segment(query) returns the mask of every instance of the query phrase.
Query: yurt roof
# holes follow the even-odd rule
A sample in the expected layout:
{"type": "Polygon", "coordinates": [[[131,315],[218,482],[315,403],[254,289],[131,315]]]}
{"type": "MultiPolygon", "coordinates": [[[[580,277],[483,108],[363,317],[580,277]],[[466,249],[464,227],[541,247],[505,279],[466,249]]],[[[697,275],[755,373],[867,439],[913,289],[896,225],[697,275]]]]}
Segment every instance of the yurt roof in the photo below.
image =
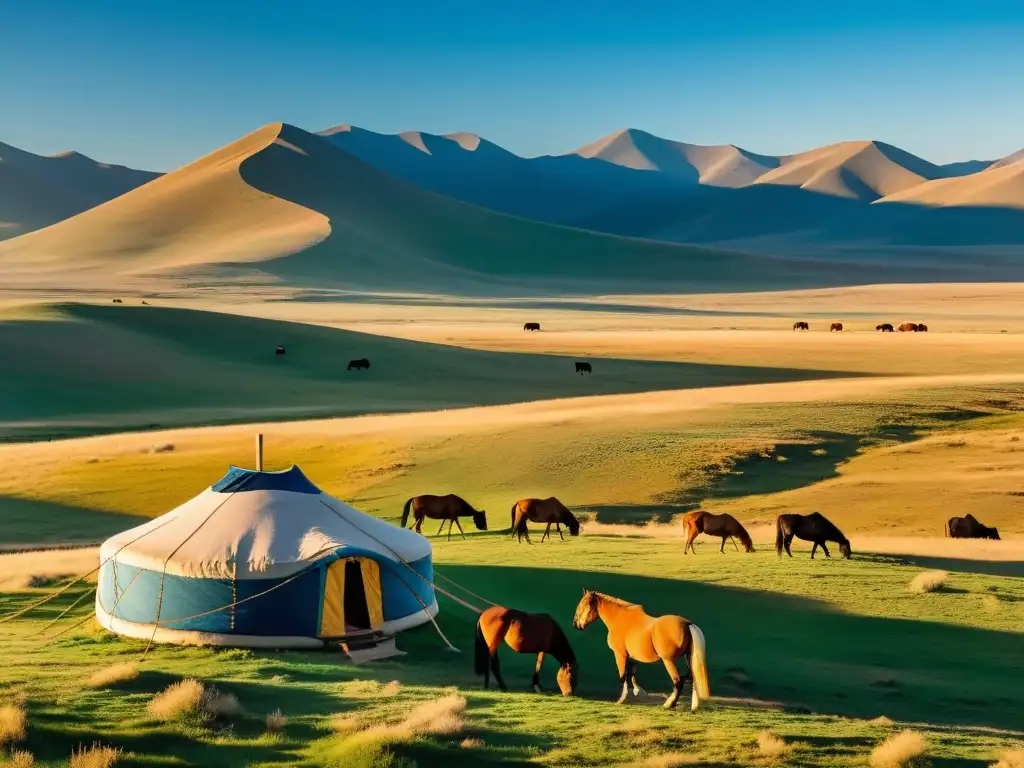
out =
{"type": "Polygon", "coordinates": [[[171,575],[201,578],[270,579],[286,577],[304,570],[314,562],[342,550],[410,562],[431,555],[431,544],[419,535],[362,512],[322,492],[295,466],[283,472],[269,472],[232,467],[220,481],[170,512],[109,539],[101,546],[101,561],[113,557],[118,565],[161,571],[171,575]]]}

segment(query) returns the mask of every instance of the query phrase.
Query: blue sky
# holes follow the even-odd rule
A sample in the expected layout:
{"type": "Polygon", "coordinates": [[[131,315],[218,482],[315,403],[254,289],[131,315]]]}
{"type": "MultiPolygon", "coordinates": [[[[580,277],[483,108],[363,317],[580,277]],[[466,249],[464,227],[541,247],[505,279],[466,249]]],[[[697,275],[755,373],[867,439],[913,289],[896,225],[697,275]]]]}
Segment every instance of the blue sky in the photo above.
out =
{"type": "Polygon", "coordinates": [[[1024,1],[866,0],[720,0],[709,2],[482,0],[391,0],[387,2],[298,0],[36,0],[6,4],[0,26],[0,141],[45,154],[73,148],[105,161],[167,171],[271,121],[283,120],[314,131],[345,122],[384,132],[416,129],[433,132],[474,131],[524,156],[568,151],[624,126],[684,141],[735,144],[764,153],[788,153],[835,141],[872,138],[890,142],[936,162],[999,157],[1024,147],[1024,1]]]}

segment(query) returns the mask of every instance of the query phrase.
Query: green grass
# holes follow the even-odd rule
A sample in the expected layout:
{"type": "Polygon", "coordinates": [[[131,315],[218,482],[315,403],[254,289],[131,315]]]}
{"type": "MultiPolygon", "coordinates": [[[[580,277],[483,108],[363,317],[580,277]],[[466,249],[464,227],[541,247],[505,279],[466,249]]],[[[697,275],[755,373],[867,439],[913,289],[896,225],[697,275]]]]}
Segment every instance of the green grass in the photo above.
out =
{"type": "Polygon", "coordinates": [[[573,363],[577,358],[480,351],[397,339],[323,327],[183,309],[135,306],[62,305],[45,312],[38,307],[26,318],[0,320],[0,345],[9,359],[18,361],[0,379],[0,439],[34,439],[170,426],[451,408],[554,398],[829,377],[830,373],[769,368],[603,359],[594,362],[593,376],[575,375],[573,363]],[[347,372],[348,360],[366,357],[372,361],[369,372],[347,372]],[[283,358],[273,354],[278,343],[288,348],[283,358]]]}
{"type": "MultiPolygon", "coordinates": [[[[417,703],[455,686],[467,697],[466,732],[453,737],[429,737],[390,746],[393,756],[416,760],[421,765],[625,765],[654,753],[685,752],[712,766],[750,765],[757,761],[756,734],[769,728],[795,746],[793,765],[862,766],[871,747],[890,731],[868,721],[881,714],[926,732],[939,766],[979,766],[1018,738],[1024,698],[1018,682],[1024,672],[1020,628],[1024,623],[1024,583],[1021,579],[959,572],[950,577],[951,592],[909,595],[905,585],[918,569],[891,558],[861,556],[852,561],[779,560],[760,541],[758,554],[721,556],[704,546],[697,557],[682,558],[679,543],[582,535],[566,543],[521,546],[496,533],[435,545],[439,572],[497,602],[552,614],[567,628],[583,586],[642,602],[651,613],[678,612],[697,622],[707,634],[713,692],[723,698],[698,715],[664,712],[658,705],[669,686],[659,665],[642,665],[638,674],[653,701],[617,707],[616,671],[599,624],[569,636],[581,660],[578,697],[527,694],[532,660],[502,649],[503,671],[513,693],[484,692],[472,672],[472,614],[442,597],[441,627],[463,653],[447,652],[429,625],[400,636],[399,645],[409,656],[356,668],[331,652],[266,652],[156,647],[141,666],[140,676],[108,690],[89,690],[86,679],[97,667],[140,657],[144,644],[117,639],[87,625],[44,645],[39,633],[48,619],[77,596],[74,589],[57,606],[1,626],[7,664],[0,671],[0,695],[26,697],[29,714],[28,748],[46,765],[58,765],[76,744],[101,740],[134,753],[130,764],[157,765],[170,753],[189,764],[235,766],[332,765],[330,754],[348,754],[327,726],[331,715],[360,712],[365,719],[400,719],[417,703]],[[183,676],[195,676],[237,696],[247,713],[228,730],[159,724],[145,713],[150,697],[183,676]],[[283,735],[264,735],[263,716],[279,707],[289,718],[283,735]],[[1003,596],[1001,611],[985,611],[982,602],[993,587],[1003,596]],[[392,680],[402,683],[397,695],[385,698],[374,684],[392,680]],[[484,747],[464,750],[456,746],[465,736],[483,740],[484,747]]],[[[6,615],[42,591],[0,595],[0,610],[6,615]]],[[[553,667],[546,667],[544,683],[553,689],[553,667]]]]}

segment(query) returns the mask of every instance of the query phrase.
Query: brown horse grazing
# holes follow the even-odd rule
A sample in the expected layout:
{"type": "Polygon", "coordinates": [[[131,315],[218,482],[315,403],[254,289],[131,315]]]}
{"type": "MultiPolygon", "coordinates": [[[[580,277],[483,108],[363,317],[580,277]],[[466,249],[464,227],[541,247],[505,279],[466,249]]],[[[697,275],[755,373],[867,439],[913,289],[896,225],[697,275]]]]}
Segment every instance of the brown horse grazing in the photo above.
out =
{"type": "Polygon", "coordinates": [[[928,328],[926,324],[919,323],[917,329],[918,332],[928,332],[928,328]]]}
{"type": "Polygon", "coordinates": [[[845,329],[841,322],[833,322],[830,327],[830,332],[835,331],[841,332],[845,329]]]}
{"type": "Polygon", "coordinates": [[[997,528],[986,526],[976,519],[972,514],[969,513],[963,517],[953,517],[948,520],[944,534],[952,538],[975,538],[1000,540],[1000,536],[997,528]]]}
{"type": "Polygon", "coordinates": [[[490,675],[492,671],[501,690],[508,690],[501,676],[497,653],[502,640],[517,653],[538,654],[532,682],[533,691],[542,693],[539,678],[545,654],[550,654],[556,659],[560,668],[556,676],[556,681],[563,696],[573,695],[577,681],[577,659],[563,631],[550,615],[544,614],[532,614],[499,606],[493,606],[482,613],[476,626],[475,643],[475,673],[484,675],[484,687],[489,689],[490,675]]]}
{"type": "Polygon", "coordinates": [[[734,547],[738,550],[734,537],[739,538],[747,553],[755,552],[752,541],[744,527],[732,516],[728,514],[715,515],[702,510],[698,510],[686,514],[683,518],[683,523],[688,535],[684,555],[688,550],[696,554],[693,544],[698,535],[702,533],[712,536],[721,536],[721,544],[720,553],[724,553],[724,545],[727,539],[733,539],[734,547]]]}
{"type": "Polygon", "coordinates": [[[809,324],[805,321],[799,321],[794,323],[793,330],[809,330],[809,324]]]}
{"type": "Polygon", "coordinates": [[[552,497],[543,500],[532,498],[519,500],[511,509],[512,535],[517,535],[520,543],[524,536],[531,545],[527,522],[548,523],[541,544],[549,535],[552,524],[554,524],[561,540],[565,540],[560,527],[564,523],[568,528],[571,536],[578,536],[580,529],[580,524],[573,514],[556,498],[552,497]]]}
{"type": "Polygon", "coordinates": [[[919,328],[918,324],[910,322],[906,322],[898,325],[898,331],[903,332],[917,332],[919,328]]]}
{"type": "Polygon", "coordinates": [[[895,330],[891,323],[883,323],[876,326],[876,331],[887,332],[894,332],[895,330]]]}
{"type": "Polygon", "coordinates": [[[583,597],[576,610],[573,622],[575,628],[582,630],[600,617],[608,629],[607,642],[615,657],[622,689],[618,703],[625,703],[631,682],[634,696],[638,696],[643,692],[637,683],[635,669],[636,662],[647,663],[662,661],[673,683],[674,690],[665,703],[665,708],[674,709],[683,691],[685,677],[681,674],[676,660],[683,657],[693,682],[690,708],[694,713],[699,709],[700,699],[711,696],[706,664],[706,646],[703,632],[694,624],[681,616],[668,615],[653,617],[646,614],[642,607],[602,593],[584,590],[583,597]]]}
{"type": "Polygon", "coordinates": [[[486,514],[484,510],[477,511],[462,498],[452,493],[444,496],[422,495],[411,498],[404,505],[401,520],[401,527],[405,528],[411,508],[415,521],[414,530],[420,534],[423,518],[438,519],[442,521],[437,536],[442,533],[445,522],[449,522],[448,540],[450,540],[453,524],[459,528],[464,539],[464,532],[457,518],[464,516],[471,516],[478,530],[487,530],[486,514]]]}
{"type": "Polygon", "coordinates": [[[827,541],[838,542],[840,551],[845,560],[851,558],[850,542],[836,526],[819,513],[815,512],[809,515],[791,514],[778,515],[776,523],[776,551],[781,558],[783,550],[791,557],[790,545],[794,536],[801,539],[814,542],[811,553],[812,560],[819,545],[827,557],[831,557],[826,545],[827,541]]]}

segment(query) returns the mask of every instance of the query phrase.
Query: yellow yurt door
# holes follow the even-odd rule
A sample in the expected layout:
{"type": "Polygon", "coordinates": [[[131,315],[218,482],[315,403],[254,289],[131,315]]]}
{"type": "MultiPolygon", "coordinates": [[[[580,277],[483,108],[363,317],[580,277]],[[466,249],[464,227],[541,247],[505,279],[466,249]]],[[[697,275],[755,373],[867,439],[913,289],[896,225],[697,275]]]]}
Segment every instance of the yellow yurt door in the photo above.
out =
{"type": "Polygon", "coordinates": [[[357,632],[375,629],[383,623],[382,595],[379,564],[370,558],[348,558],[337,560],[328,566],[325,582],[320,633],[321,637],[338,637],[357,632]]]}

